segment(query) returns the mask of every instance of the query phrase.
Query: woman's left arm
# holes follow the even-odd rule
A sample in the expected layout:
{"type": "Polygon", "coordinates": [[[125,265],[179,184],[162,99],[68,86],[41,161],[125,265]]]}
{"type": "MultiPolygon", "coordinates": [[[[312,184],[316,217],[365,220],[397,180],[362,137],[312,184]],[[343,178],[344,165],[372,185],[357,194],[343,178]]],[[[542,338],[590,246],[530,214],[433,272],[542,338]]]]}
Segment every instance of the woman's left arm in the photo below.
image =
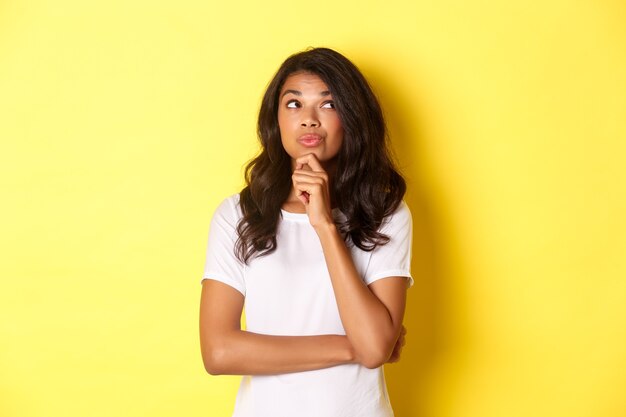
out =
{"type": "Polygon", "coordinates": [[[350,253],[334,224],[316,229],[321,242],[343,325],[347,336],[355,351],[358,361],[368,368],[376,368],[387,362],[400,335],[405,307],[407,282],[405,277],[389,277],[377,280],[368,286],[363,282],[357,271],[350,253]]]}
{"type": "Polygon", "coordinates": [[[341,319],[347,337],[354,349],[358,362],[369,368],[376,368],[388,361],[392,354],[401,332],[406,300],[407,277],[389,277],[377,280],[368,286],[363,282],[356,268],[350,252],[336,226],[331,215],[328,185],[328,177],[317,159],[312,153],[297,159],[297,165],[292,178],[298,197],[305,204],[309,220],[319,237],[331,279],[341,319]],[[312,170],[303,170],[303,165],[308,165],[312,170]]]}

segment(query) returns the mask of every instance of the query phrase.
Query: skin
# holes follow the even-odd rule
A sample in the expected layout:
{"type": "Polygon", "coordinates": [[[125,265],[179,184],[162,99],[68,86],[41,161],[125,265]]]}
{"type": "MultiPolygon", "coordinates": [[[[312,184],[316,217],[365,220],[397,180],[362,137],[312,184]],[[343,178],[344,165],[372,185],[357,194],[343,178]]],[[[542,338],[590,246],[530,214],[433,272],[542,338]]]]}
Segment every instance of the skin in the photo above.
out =
{"type": "Polygon", "coordinates": [[[329,190],[336,167],[335,161],[343,140],[343,130],[327,86],[318,76],[308,73],[296,73],[288,77],[281,91],[278,113],[282,144],[292,160],[292,191],[282,207],[288,211],[307,214],[311,224],[320,239],[346,336],[334,335],[304,336],[269,336],[241,330],[240,321],[244,303],[243,295],[231,287],[215,280],[203,280],[200,310],[200,330],[202,355],[206,370],[212,374],[258,375],[277,374],[319,369],[342,364],[358,363],[370,368],[376,368],[387,362],[394,362],[399,359],[405,340],[406,329],[402,325],[406,299],[406,277],[389,277],[378,280],[368,286],[363,283],[356,269],[350,253],[332,218],[332,197],[329,190]],[[307,147],[297,140],[305,133],[314,133],[322,139],[316,147],[307,147]]]}
{"type": "Polygon", "coordinates": [[[282,145],[292,160],[292,168],[295,168],[294,163],[297,158],[309,153],[314,154],[327,171],[333,170],[335,158],[339,151],[343,142],[344,131],[339,117],[335,109],[333,99],[327,86],[318,76],[310,73],[294,73],[287,78],[281,90],[277,116],[280,130],[282,145]],[[307,133],[319,135],[322,139],[320,144],[312,148],[304,146],[298,142],[298,138],[307,133]]]}

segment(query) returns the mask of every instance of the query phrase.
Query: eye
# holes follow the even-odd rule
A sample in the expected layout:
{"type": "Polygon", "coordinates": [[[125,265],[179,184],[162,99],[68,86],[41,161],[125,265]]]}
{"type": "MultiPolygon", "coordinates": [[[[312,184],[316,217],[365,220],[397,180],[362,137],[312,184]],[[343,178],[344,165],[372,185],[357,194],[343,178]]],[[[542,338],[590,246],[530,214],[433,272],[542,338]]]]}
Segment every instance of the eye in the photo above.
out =
{"type": "Polygon", "coordinates": [[[300,103],[296,100],[290,100],[286,103],[286,107],[289,108],[296,108],[300,107],[300,103]]]}
{"type": "Polygon", "coordinates": [[[323,102],[322,108],[333,109],[335,109],[335,105],[333,101],[328,101],[324,103],[323,102]]]}

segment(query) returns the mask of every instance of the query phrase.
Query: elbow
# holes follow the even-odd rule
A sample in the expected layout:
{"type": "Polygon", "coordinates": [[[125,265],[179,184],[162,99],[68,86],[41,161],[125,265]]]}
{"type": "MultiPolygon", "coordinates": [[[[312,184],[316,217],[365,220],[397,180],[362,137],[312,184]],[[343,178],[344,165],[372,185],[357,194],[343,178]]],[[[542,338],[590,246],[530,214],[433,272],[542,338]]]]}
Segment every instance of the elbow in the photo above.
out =
{"type": "Polygon", "coordinates": [[[360,361],[361,365],[369,369],[375,369],[381,367],[386,361],[386,357],[384,360],[381,356],[377,355],[373,355],[371,356],[365,357],[360,361]]]}
{"type": "Polygon", "coordinates": [[[202,358],[206,372],[211,375],[229,375],[233,374],[233,370],[237,368],[237,356],[233,341],[234,332],[201,332],[200,343],[202,358]]]}
{"type": "Polygon", "coordinates": [[[207,373],[214,376],[220,375],[224,375],[226,373],[227,365],[226,366],[227,358],[227,353],[225,348],[220,346],[209,346],[202,351],[202,356],[204,367],[207,373]]]}
{"type": "Polygon", "coordinates": [[[223,375],[224,374],[219,365],[211,361],[207,361],[205,358],[204,363],[204,367],[207,373],[213,376],[223,375]]]}
{"type": "Polygon", "coordinates": [[[382,346],[378,348],[372,347],[358,354],[359,362],[363,366],[369,369],[375,369],[380,367],[386,363],[390,356],[390,350],[382,346]]]}

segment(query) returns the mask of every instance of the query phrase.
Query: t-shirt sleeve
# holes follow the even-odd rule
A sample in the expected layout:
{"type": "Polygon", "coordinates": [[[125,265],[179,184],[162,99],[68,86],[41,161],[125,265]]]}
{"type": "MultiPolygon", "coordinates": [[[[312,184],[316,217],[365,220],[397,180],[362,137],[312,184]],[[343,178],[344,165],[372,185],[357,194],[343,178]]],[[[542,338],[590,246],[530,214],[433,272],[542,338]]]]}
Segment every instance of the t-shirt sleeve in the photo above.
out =
{"type": "Polygon", "coordinates": [[[205,279],[211,279],[219,281],[233,287],[245,296],[244,265],[236,256],[234,252],[235,244],[238,237],[236,229],[239,220],[238,199],[231,197],[223,201],[214,212],[210,225],[207,248],[205,265],[203,275],[201,282],[205,279]]]}
{"type": "Polygon", "coordinates": [[[388,243],[384,245],[376,247],[371,253],[370,259],[364,276],[364,280],[367,285],[379,279],[394,276],[401,276],[407,278],[409,286],[413,286],[413,279],[410,271],[412,243],[412,219],[410,211],[406,204],[403,200],[394,213],[386,218],[383,222],[379,231],[387,235],[390,239],[388,243]]]}

